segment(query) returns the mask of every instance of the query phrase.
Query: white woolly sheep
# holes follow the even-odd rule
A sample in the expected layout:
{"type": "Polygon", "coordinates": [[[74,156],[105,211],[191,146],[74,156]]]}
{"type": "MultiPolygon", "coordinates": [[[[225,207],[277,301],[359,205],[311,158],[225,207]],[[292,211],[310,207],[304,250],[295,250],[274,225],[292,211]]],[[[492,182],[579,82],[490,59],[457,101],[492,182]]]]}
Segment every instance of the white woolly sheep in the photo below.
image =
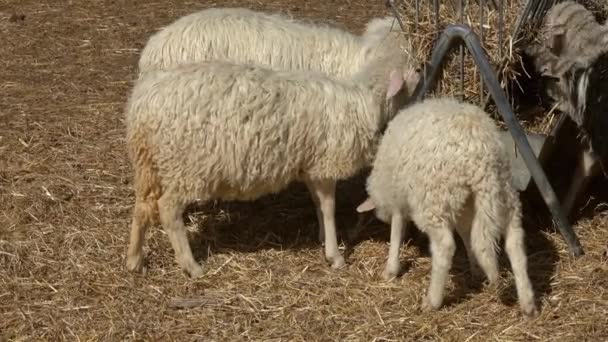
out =
{"type": "Polygon", "coordinates": [[[129,270],[140,270],[143,264],[142,245],[146,229],[158,216],[168,235],[175,252],[177,263],[193,277],[202,275],[202,267],[193,258],[187,239],[182,214],[186,204],[194,200],[253,200],[265,194],[278,192],[294,181],[304,181],[311,191],[313,199],[320,210],[325,234],[325,256],[335,269],[344,266],[344,259],[338,249],[335,225],[335,181],[351,177],[362,168],[371,164],[381,130],[409,96],[419,76],[398,53],[369,65],[350,82],[334,80],[319,73],[291,71],[275,71],[258,66],[216,61],[184,66],[166,71],[152,71],[143,75],[135,85],[127,105],[127,144],[135,170],[135,185],[136,198],[127,263],[129,270]]]}
{"type": "MultiPolygon", "coordinates": [[[[140,74],[152,70],[165,70],[179,65],[216,60],[222,60],[238,64],[256,64],[278,70],[305,70],[316,71],[341,79],[349,79],[372,61],[393,54],[398,51],[407,53],[412,50],[411,41],[405,38],[395,18],[390,16],[372,19],[367,23],[363,34],[359,36],[333,26],[300,19],[293,19],[279,13],[269,13],[241,8],[211,8],[182,17],[151,36],[143,50],[139,62],[140,74]]],[[[320,210],[317,206],[316,212],[319,219],[319,241],[324,241],[324,230],[321,223],[320,210]]]]}
{"type": "Polygon", "coordinates": [[[432,255],[432,272],[430,286],[422,304],[423,310],[436,310],[442,305],[445,285],[455,250],[453,230],[457,231],[464,242],[473,274],[479,274],[479,265],[491,284],[499,279],[497,256],[497,241],[504,235],[506,242],[506,250],[512,266],[521,308],[526,315],[537,315],[533,291],[528,276],[521,221],[521,205],[517,194],[512,185],[508,158],[497,127],[489,116],[479,107],[449,98],[428,99],[401,110],[389,124],[379,146],[367,184],[369,198],[357,207],[357,212],[366,212],[375,209],[376,216],[384,222],[392,224],[388,261],[382,278],[389,280],[398,275],[400,267],[399,255],[404,223],[412,219],[420,230],[429,236],[432,255]]]}
{"type": "Polygon", "coordinates": [[[387,49],[392,51],[409,42],[405,40],[394,17],[374,18],[367,24],[365,32],[361,37],[334,26],[290,18],[280,13],[269,13],[240,8],[210,8],[182,17],[151,36],[141,53],[139,64],[140,73],[156,69],[167,69],[177,65],[216,60],[223,60],[239,64],[253,63],[279,70],[306,70],[317,71],[343,79],[350,77],[361,68],[362,64],[376,54],[383,54],[387,49]],[[382,44],[387,38],[392,43],[382,44]],[[387,36],[391,31],[395,34],[387,36]]]}

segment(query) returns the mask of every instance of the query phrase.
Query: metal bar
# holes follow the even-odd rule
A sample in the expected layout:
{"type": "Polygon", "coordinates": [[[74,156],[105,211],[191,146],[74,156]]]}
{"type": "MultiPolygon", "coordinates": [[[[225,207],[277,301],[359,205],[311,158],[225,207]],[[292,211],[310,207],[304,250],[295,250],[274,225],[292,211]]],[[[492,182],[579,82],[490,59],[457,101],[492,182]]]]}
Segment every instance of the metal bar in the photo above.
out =
{"type": "Polygon", "coordinates": [[[417,33],[418,31],[418,23],[420,20],[420,5],[419,1],[421,0],[416,0],[416,18],[413,18],[417,21],[414,24],[414,29],[417,33]]]}
{"type": "Polygon", "coordinates": [[[524,9],[518,18],[512,36],[515,42],[518,40],[521,29],[522,30],[523,26],[528,20],[533,19],[532,25],[531,29],[533,30],[537,28],[540,23],[535,19],[539,19],[544,16],[547,10],[556,3],[561,2],[561,0],[528,0],[524,9]]]}
{"type": "MultiPolygon", "coordinates": [[[[435,38],[439,37],[440,33],[439,28],[439,0],[433,0],[435,28],[435,38]]],[[[441,92],[441,88],[442,90],[441,84],[439,84],[438,89],[439,92],[441,92]]],[[[429,0],[429,4],[430,2],[430,0],[429,0]]]]}
{"type": "Polygon", "coordinates": [[[499,33],[498,31],[499,45],[499,59],[502,63],[503,53],[503,45],[504,23],[504,0],[499,0],[498,6],[499,33]]]}
{"type": "MultiPolygon", "coordinates": [[[[484,14],[485,0],[479,0],[480,2],[480,16],[479,20],[480,28],[480,36],[482,48],[485,44],[484,27],[484,14]]],[[[480,72],[479,87],[479,102],[482,106],[483,105],[484,95],[484,89],[483,76],[480,72]]]]}
{"type": "Polygon", "coordinates": [[[434,0],[433,4],[434,8],[435,24],[437,34],[436,32],[437,37],[439,34],[439,0],[434,0]]]}
{"type": "MultiPolygon", "coordinates": [[[[460,86],[461,100],[464,101],[465,99],[465,95],[464,76],[465,72],[464,63],[464,47],[461,43],[459,47],[460,67],[460,86]]],[[[459,0],[459,13],[460,19],[459,19],[461,24],[464,24],[464,0],[459,0]]]]}
{"type": "Polygon", "coordinates": [[[576,235],[563,212],[560,204],[528,141],[524,131],[519,124],[510,106],[507,98],[502,90],[486,54],[474,32],[467,26],[460,24],[456,25],[449,25],[443,32],[436,44],[432,54],[430,64],[423,78],[416,88],[412,97],[416,102],[422,100],[425,94],[431,90],[436,83],[439,73],[442,69],[448,53],[459,44],[465,43],[487,84],[489,91],[519,150],[523,159],[556,223],[561,234],[567,243],[571,253],[575,256],[583,255],[584,251],[576,235]]]}
{"type": "Polygon", "coordinates": [[[402,22],[398,11],[395,5],[393,0],[386,0],[385,5],[387,7],[391,9],[398,22],[400,26],[401,30],[405,32],[405,27],[402,22]]]}

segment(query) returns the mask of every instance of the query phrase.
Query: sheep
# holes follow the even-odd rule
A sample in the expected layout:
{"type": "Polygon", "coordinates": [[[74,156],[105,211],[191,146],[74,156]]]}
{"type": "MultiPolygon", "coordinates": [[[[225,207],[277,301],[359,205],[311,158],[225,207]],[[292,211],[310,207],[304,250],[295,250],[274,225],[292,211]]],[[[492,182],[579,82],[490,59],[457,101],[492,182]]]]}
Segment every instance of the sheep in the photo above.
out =
{"type": "MultiPolygon", "coordinates": [[[[328,75],[347,80],[373,61],[399,51],[412,51],[411,41],[403,35],[394,17],[390,16],[372,19],[366,24],[363,35],[358,36],[333,26],[293,19],[278,13],[268,13],[241,8],[211,8],[182,17],[151,36],[141,53],[139,64],[140,75],[151,70],[165,70],[183,64],[216,60],[224,60],[235,63],[253,63],[279,70],[306,70],[322,72],[328,75]]],[[[318,241],[324,241],[324,231],[321,221],[320,210],[317,206],[316,211],[319,221],[318,241]]]]}
{"type": "Polygon", "coordinates": [[[572,1],[566,1],[555,5],[548,11],[540,35],[542,43],[532,45],[525,50],[534,60],[534,66],[545,79],[546,93],[554,103],[555,108],[564,113],[575,123],[580,131],[584,150],[579,159],[574,176],[563,202],[563,208],[566,213],[570,213],[579,194],[586,186],[590,179],[604,169],[602,164],[608,155],[608,144],[604,143],[605,125],[602,112],[607,108],[602,95],[605,87],[603,74],[606,69],[608,50],[608,24],[600,25],[591,12],[582,5],[572,1]]]}
{"type": "Polygon", "coordinates": [[[382,276],[386,281],[396,277],[400,271],[399,254],[404,224],[412,219],[420,230],[429,236],[432,255],[432,272],[429,290],[422,303],[423,311],[436,310],[442,305],[446,280],[455,250],[452,230],[456,229],[464,243],[473,275],[479,275],[479,265],[492,285],[498,280],[497,243],[502,235],[506,240],[506,250],[512,266],[521,308],[524,314],[534,317],[537,313],[533,292],[527,272],[527,261],[524,246],[524,232],[521,225],[521,205],[516,191],[512,185],[508,158],[497,127],[489,116],[480,107],[448,98],[428,98],[401,110],[389,124],[380,142],[366,186],[369,197],[356,208],[360,214],[374,210],[380,221],[392,224],[388,260],[382,276]]]}
{"type": "Polygon", "coordinates": [[[165,70],[177,65],[216,60],[224,60],[236,63],[254,63],[280,70],[304,70],[317,71],[346,80],[359,70],[370,58],[407,43],[394,17],[373,18],[366,26],[365,32],[359,36],[333,26],[301,20],[297,20],[278,13],[268,13],[241,8],[211,8],[184,16],[151,36],[142,50],[138,66],[140,74],[155,69],[165,70]]]}
{"type": "Polygon", "coordinates": [[[338,249],[335,225],[335,181],[348,178],[371,163],[380,132],[395,113],[408,99],[420,76],[400,54],[392,54],[370,64],[353,77],[352,81],[339,81],[317,72],[272,70],[258,65],[236,64],[224,61],[205,62],[146,73],[136,82],[128,101],[126,111],[127,145],[135,173],[134,183],[136,198],[126,264],[130,271],[140,271],[143,266],[142,244],[147,227],[158,219],[167,232],[175,253],[176,262],[194,278],[203,274],[203,269],[193,258],[181,216],[186,204],[194,200],[253,200],[263,195],[281,191],[294,180],[306,183],[321,214],[325,235],[325,256],[335,270],[346,264],[338,249]]]}
{"type": "Polygon", "coordinates": [[[592,13],[581,4],[571,1],[565,1],[552,6],[547,12],[538,34],[537,42],[526,47],[525,52],[533,58],[535,68],[544,76],[547,95],[555,102],[555,107],[564,113],[572,108],[568,100],[569,83],[565,80],[565,73],[572,69],[575,65],[581,67],[589,66],[596,59],[598,55],[606,51],[606,46],[608,42],[608,27],[598,23],[592,13]]]}
{"type": "Polygon", "coordinates": [[[608,100],[605,95],[608,89],[608,52],[600,55],[590,63],[572,65],[562,78],[562,82],[567,85],[567,91],[563,98],[568,105],[568,110],[564,112],[576,125],[579,131],[578,137],[582,143],[583,151],[579,156],[573,179],[567,191],[563,204],[563,210],[570,214],[581,192],[585,189],[592,178],[600,174],[607,177],[606,164],[608,157],[608,142],[606,138],[608,127],[606,112],[608,108],[608,100]]]}
{"type": "Polygon", "coordinates": [[[547,11],[542,25],[539,31],[540,45],[546,47],[553,54],[560,57],[579,58],[583,57],[592,58],[605,49],[608,42],[608,25],[602,25],[597,22],[592,12],[582,5],[574,1],[564,1],[553,6],[547,11]]]}

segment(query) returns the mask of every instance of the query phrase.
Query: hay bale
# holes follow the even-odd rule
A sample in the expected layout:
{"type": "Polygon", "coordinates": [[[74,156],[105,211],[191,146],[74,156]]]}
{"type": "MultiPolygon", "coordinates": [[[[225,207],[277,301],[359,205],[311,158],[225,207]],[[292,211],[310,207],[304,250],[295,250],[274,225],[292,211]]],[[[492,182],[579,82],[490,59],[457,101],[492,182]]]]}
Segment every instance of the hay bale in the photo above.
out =
{"type": "MultiPolygon", "coordinates": [[[[429,61],[437,38],[448,24],[467,24],[478,35],[501,84],[518,116],[519,120],[526,130],[537,133],[548,133],[556,122],[554,112],[544,105],[542,90],[543,84],[539,82],[538,78],[523,52],[524,47],[535,38],[536,32],[530,29],[534,23],[525,23],[517,38],[513,36],[517,22],[526,5],[526,1],[502,0],[502,17],[498,0],[490,0],[470,2],[463,0],[439,0],[437,9],[434,1],[410,0],[403,0],[397,9],[406,34],[412,37],[416,61],[422,64],[429,61]],[[464,8],[460,10],[461,2],[464,8]]],[[[451,55],[445,65],[434,94],[454,96],[470,102],[480,104],[498,120],[499,125],[504,125],[481,80],[481,76],[473,60],[464,47],[462,55],[458,52],[451,55]]],[[[607,6],[603,0],[580,0],[601,20],[606,17],[607,6]]]]}
{"type": "MultiPolygon", "coordinates": [[[[406,0],[398,11],[404,25],[405,32],[413,38],[417,61],[422,63],[429,60],[436,40],[441,32],[447,25],[459,23],[468,25],[479,36],[492,64],[502,79],[508,79],[513,76],[511,65],[515,64],[519,57],[512,47],[512,32],[517,18],[523,7],[518,1],[504,1],[504,6],[502,19],[498,10],[472,2],[467,4],[461,12],[458,0],[440,1],[437,10],[432,1],[406,0]]],[[[463,68],[460,68],[460,54],[452,55],[445,65],[443,74],[438,84],[437,92],[443,95],[449,95],[463,98],[468,101],[480,103],[485,101],[485,94],[480,85],[480,76],[473,60],[464,49],[463,68]]]]}

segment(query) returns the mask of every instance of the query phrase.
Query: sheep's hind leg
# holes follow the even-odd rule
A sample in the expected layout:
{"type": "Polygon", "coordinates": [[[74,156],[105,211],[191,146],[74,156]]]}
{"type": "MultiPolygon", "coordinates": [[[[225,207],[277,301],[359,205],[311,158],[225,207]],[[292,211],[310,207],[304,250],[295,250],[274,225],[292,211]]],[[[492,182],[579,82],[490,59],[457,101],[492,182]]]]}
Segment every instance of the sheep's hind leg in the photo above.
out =
{"type": "Polygon", "coordinates": [[[309,191],[314,204],[317,217],[318,225],[318,238],[321,245],[325,245],[325,231],[323,215],[320,205],[320,200],[315,190],[314,184],[311,180],[307,179],[305,183],[309,191]]]}
{"type": "Polygon", "coordinates": [[[387,281],[397,276],[400,270],[399,254],[404,232],[404,220],[403,216],[399,213],[394,213],[392,216],[391,228],[391,232],[389,252],[387,262],[385,269],[382,275],[383,279],[387,281]]]}
{"type": "Polygon", "coordinates": [[[430,286],[422,304],[422,309],[425,311],[436,310],[440,308],[443,302],[445,288],[449,272],[452,266],[453,258],[456,247],[452,232],[448,223],[440,219],[434,219],[433,222],[425,222],[424,226],[419,226],[428,234],[431,244],[432,266],[430,286]]]}
{"type": "Polygon", "coordinates": [[[189,273],[192,278],[197,278],[203,274],[203,270],[200,264],[195,261],[191,250],[187,236],[187,231],[182,216],[185,206],[181,203],[165,195],[159,199],[159,212],[160,220],[167,233],[175,253],[175,257],[177,262],[180,267],[189,273]]]}
{"type": "Polygon", "coordinates": [[[521,216],[515,209],[513,213],[510,221],[507,227],[505,235],[505,247],[507,255],[510,261],[516,283],[516,287],[521,311],[528,317],[535,317],[539,314],[535,303],[534,294],[530,279],[527,270],[527,257],[525,251],[524,238],[525,234],[521,224],[521,216]]]}
{"type": "Polygon", "coordinates": [[[483,281],[484,273],[480,266],[475,253],[472,248],[471,232],[473,223],[475,216],[475,209],[471,198],[469,198],[463,208],[461,216],[459,218],[455,228],[462,240],[465,248],[470,269],[471,279],[474,281],[483,281]]]}
{"type": "Polygon", "coordinates": [[[470,269],[471,278],[476,281],[479,280],[480,282],[483,278],[483,272],[472,249],[471,242],[471,230],[470,226],[466,226],[459,223],[456,228],[458,233],[462,240],[465,248],[470,269]]]}
{"type": "Polygon", "coordinates": [[[309,183],[313,189],[313,193],[317,196],[323,218],[323,224],[325,232],[325,254],[326,258],[331,264],[333,269],[337,269],[343,267],[345,264],[344,258],[340,252],[338,246],[335,219],[335,196],[336,182],[332,180],[313,180],[309,183]]]}
{"type": "Polygon", "coordinates": [[[146,231],[152,220],[151,217],[153,214],[149,206],[140,199],[137,199],[133,210],[133,215],[130,236],[130,242],[128,248],[126,259],[126,266],[129,271],[138,272],[142,271],[144,266],[143,247],[146,231]]]}

